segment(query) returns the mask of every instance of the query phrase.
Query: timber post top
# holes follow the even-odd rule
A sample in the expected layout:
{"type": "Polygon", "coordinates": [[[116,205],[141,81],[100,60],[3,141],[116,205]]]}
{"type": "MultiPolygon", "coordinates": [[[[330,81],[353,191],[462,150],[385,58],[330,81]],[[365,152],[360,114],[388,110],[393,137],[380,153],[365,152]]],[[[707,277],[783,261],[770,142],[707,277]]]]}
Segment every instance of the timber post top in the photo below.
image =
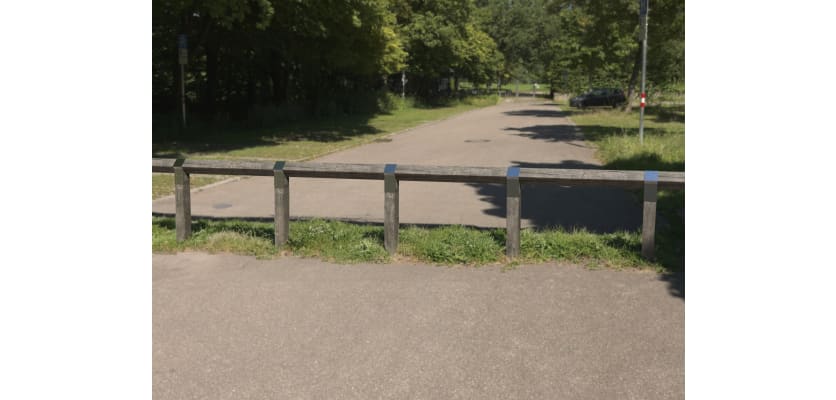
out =
{"type": "Polygon", "coordinates": [[[186,174],[206,174],[260,176],[273,176],[276,170],[281,170],[288,178],[329,178],[382,180],[386,174],[394,174],[399,181],[453,182],[474,183],[491,183],[504,184],[510,176],[518,179],[521,184],[556,183],[572,186],[577,185],[612,186],[628,188],[641,188],[645,182],[657,182],[659,189],[685,189],[685,172],[622,170],[537,168],[512,167],[448,166],[386,164],[325,163],[305,162],[218,160],[177,159],[171,158],[152,158],[152,172],[175,172],[175,167],[181,167],[186,174]]]}

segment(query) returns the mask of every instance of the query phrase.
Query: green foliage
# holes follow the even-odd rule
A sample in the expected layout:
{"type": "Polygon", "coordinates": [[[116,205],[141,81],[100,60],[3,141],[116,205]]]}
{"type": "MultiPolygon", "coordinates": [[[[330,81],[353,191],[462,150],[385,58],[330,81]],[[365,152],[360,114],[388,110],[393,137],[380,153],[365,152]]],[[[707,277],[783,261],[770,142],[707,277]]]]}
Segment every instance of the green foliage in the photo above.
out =
{"type": "Polygon", "coordinates": [[[637,39],[638,19],[638,2],[630,0],[609,1],[605,0],[587,0],[583,1],[559,1],[551,4],[550,10],[558,19],[557,37],[550,40],[550,49],[554,56],[554,61],[548,66],[558,88],[565,92],[576,93],[595,86],[606,86],[625,87],[632,71],[636,52],[639,47],[637,39]]]}
{"type": "Polygon", "coordinates": [[[187,110],[193,123],[215,125],[233,121],[257,121],[265,108],[280,108],[288,114],[315,116],[368,113],[390,105],[387,92],[400,88],[400,72],[406,70],[409,81],[407,91],[427,99],[439,98],[444,79],[465,79],[475,82],[491,82],[503,59],[492,39],[476,26],[472,0],[327,0],[310,2],[290,0],[201,0],[194,2],[154,0],[152,71],[155,128],[161,125],[179,126],[177,120],[163,115],[177,115],[180,85],[176,40],[178,34],[188,34],[189,56],[185,79],[187,110]]]}
{"type": "Polygon", "coordinates": [[[443,0],[429,1],[412,0],[398,2],[398,18],[406,49],[408,53],[407,70],[410,76],[411,88],[417,95],[423,98],[437,97],[443,90],[442,79],[463,79],[479,83],[491,81],[499,70],[503,58],[492,38],[480,29],[476,24],[475,6],[472,0],[443,0]]]}
{"type": "Polygon", "coordinates": [[[176,38],[179,33],[187,34],[189,38],[189,59],[186,82],[189,113],[194,117],[210,120],[217,118],[246,119],[248,110],[259,104],[299,104],[305,113],[315,115],[337,110],[344,112],[359,112],[354,107],[358,93],[378,95],[384,87],[383,77],[404,68],[406,55],[397,32],[395,16],[388,0],[368,0],[303,2],[290,0],[252,0],[248,1],[204,0],[193,2],[178,2],[155,0],[153,26],[154,50],[152,54],[154,81],[153,98],[157,112],[173,110],[179,93],[176,38]]]}
{"type": "MultiPolygon", "coordinates": [[[[188,34],[189,56],[185,71],[186,102],[191,123],[213,126],[233,121],[259,121],[266,110],[277,109],[284,115],[322,117],[373,112],[393,105],[386,93],[401,90],[400,72],[406,71],[406,91],[426,101],[447,97],[462,79],[478,85],[513,82],[546,83],[554,90],[578,92],[593,86],[625,87],[635,71],[638,49],[638,2],[634,0],[334,0],[311,1],[283,0],[201,0],[195,1],[153,0],[152,43],[153,104],[156,136],[159,125],[179,126],[177,116],[179,109],[179,76],[177,34],[188,34]]],[[[656,0],[651,2],[648,59],[648,83],[660,87],[684,83],[684,2],[680,0],[656,0]]],[[[181,140],[183,132],[174,131],[181,140]]]]}
{"type": "MultiPolygon", "coordinates": [[[[626,87],[635,67],[640,46],[638,39],[639,31],[638,0],[482,0],[478,12],[481,26],[494,40],[505,59],[503,81],[550,82],[555,89],[567,93],[575,93],[599,86],[626,87]]],[[[658,0],[650,3],[649,19],[648,82],[659,84],[684,81],[684,0],[658,0]]]]}
{"type": "Polygon", "coordinates": [[[544,75],[544,66],[549,56],[546,52],[547,39],[554,34],[555,18],[546,12],[546,0],[490,0],[484,2],[478,13],[481,26],[494,40],[497,44],[499,51],[503,54],[504,62],[501,70],[503,82],[520,81],[528,82],[537,81],[542,82],[547,81],[544,75]]]}

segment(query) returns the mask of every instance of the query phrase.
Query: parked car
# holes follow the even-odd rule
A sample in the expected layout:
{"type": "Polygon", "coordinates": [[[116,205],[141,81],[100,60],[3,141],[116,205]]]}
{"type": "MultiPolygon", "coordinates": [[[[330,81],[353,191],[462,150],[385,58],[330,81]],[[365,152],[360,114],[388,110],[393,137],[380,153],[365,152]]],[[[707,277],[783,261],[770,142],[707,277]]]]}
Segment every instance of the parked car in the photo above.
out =
{"type": "Polygon", "coordinates": [[[579,108],[583,108],[593,106],[611,106],[613,108],[626,103],[626,98],[621,89],[613,88],[597,88],[570,99],[570,106],[579,108]]]}

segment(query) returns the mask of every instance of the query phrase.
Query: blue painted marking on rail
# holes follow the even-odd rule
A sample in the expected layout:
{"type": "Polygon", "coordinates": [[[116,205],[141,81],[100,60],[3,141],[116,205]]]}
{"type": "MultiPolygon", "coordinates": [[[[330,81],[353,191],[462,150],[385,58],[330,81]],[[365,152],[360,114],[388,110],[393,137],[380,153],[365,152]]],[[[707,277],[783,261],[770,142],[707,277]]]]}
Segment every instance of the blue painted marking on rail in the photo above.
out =
{"type": "Polygon", "coordinates": [[[274,165],[274,170],[279,171],[283,170],[283,169],[285,165],[285,161],[277,161],[274,165]]]}
{"type": "Polygon", "coordinates": [[[520,173],[520,171],[519,167],[515,166],[512,166],[508,168],[507,173],[507,177],[519,177],[520,173]]]}
{"type": "Polygon", "coordinates": [[[386,164],[384,169],[384,173],[387,174],[394,174],[397,166],[397,164],[386,164]]]}
{"type": "Polygon", "coordinates": [[[658,171],[645,171],[644,176],[644,180],[647,182],[658,182],[659,178],[659,176],[658,171]]]}

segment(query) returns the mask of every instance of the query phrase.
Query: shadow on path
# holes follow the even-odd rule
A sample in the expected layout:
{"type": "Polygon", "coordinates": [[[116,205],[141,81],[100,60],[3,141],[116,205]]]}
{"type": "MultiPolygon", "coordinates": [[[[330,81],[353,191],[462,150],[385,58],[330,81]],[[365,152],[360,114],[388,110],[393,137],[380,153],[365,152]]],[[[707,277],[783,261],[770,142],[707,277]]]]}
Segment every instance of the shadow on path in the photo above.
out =
{"type": "MultiPolygon", "coordinates": [[[[642,208],[640,203],[631,192],[619,188],[578,186],[572,187],[554,184],[528,184],[522,186],[521,209],[521,219],[529,220],[533,228],[538,229],[561,227],[566,229],[583,228],[596,233],[608,233],[625,230],[635,231],[641,227],[642,208]]],[[[506,192],[505,185],[497,184],[474,184],[469,185],[476,188],[483,201],[490,203],[493,207],[483,212],[489,215],[505,218],[506,214],[506,192]]],[[[599,166],[575,160],[568,160],[558,163],[533,163],[514,161],[513,165],[525,168],[569,168],[600,169],[599,166]]]]}
{"type": "Polygon", "coordinates": [[[660,277],[660,280],[668,283],[668,290],[670,295],[678,298],[685,299],[685,273],[684,268],[679,268],[674,270],[670,270],[665,274],[660,277]]]}
{"type": "MultiPolygon", "coordinates": [[[[611,233],[619,231],[637,231],[641,229],[643,209],[640,192],[617,188],[584,186],[566,186],[554,184],[530,184],[521,186],[521,219],[530,221],[530,227],[536,230],[559,227],[568,230],[575,228],[582,228],[595,233],[611,233]]],[[[679,246],[675,241],[659,235],[685,236],[677,232],[666,233],[668,226],[661,214],[657,224],[657,252],[666,272],[660,279],[667,282],[670,295],[684,300],[685,294],[684,249],[678,251],[661,247],[679,246]]],[[[492,207],[484,212],[489,215],[505,218],[506,214],[506,185],[488,184],[468,184],[476,188],[481,200],[490,203],[492,207]]],[[[559,163],[533,163],[514,161],[512,165],[527,168],[601,169],[601,166],[590,164],[575,160],[567,160],[559,163]]]]}
{"type": "MultiPolygon", "coordinates": [[[[514,116],[526,116],[541,117],[558,118],[562,118],[569,117],[570,113],[564,111],[558,110],[528,109],[523,110],[518,110],[508,111],[504,112],[505,115],[514,116]]],[[[547,104],[539,104],[542,105],[549,105],[547,104]]]]}

